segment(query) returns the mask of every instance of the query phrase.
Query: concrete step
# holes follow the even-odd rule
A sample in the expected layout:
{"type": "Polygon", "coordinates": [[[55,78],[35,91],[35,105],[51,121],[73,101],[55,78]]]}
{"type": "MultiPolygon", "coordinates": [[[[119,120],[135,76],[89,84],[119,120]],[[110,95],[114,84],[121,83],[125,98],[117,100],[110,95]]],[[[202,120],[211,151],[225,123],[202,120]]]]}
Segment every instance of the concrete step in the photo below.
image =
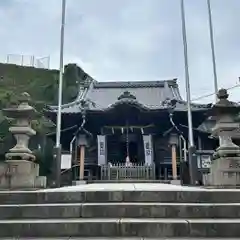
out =
{"type": "MultiPolygon", "coordinates": [[[[43,237],[45,238],[17,238],[17,240],[207,240],[210,238],[143,238],[137,237],[139,238],[125,237],[113,237],[109,238],[103,237],[105,238],[101,238],[83,237],[85,238],[80,237],[76,237],[58,238],[47,238],[43,237]]],[[[217,240],[223,240],[223,239],[224,238],[212,238],[210,239],[217,240]]],[[[1,240],[14,240],[11,238],[4,238],[1,240]]],[[[236,238],[227,238],[227,239],[228,240],[236,240],[236,238]]],[[[225,237],[224,240],[226,239],[225,237]]]]}
{"type": "Polygon", "coordinates": [[[21,219],[44,219],[89,218],[177,218],[219,218],[240,218],[240,203],[223,204],[205,203],[141,203],[134,202],[130,203],[89,203],[51,204],[35,204],[13,205],[0,205],[0,220],[21,219]]]}
{"type": "Polygon", "coordinates": [[[27,237],[57,237],[58,239],[61,237],[111,237],[132,237],[159,238],[176,237],[180,238],[186,237],[190,238],[201,237],[207,237],[238,238],[240,237],[240,219],[223,219],[219,220],[215,219],[157,219],[159,218],[151,219],[126,219],[121,219],[50,219],[38,220],[34,219],[22,220],[8,220],[0,221],[0,238],[7,237],[21,237],[25,239],[27,237]]]}
{"type": "MultiPolygon", "coordinates": [[[[58,238],[47,238],[43,237],[45,238],[17,238],[17,240],[207,240],[210,238],[143,238],[137,237],[139,238],[125,237],[113,237],[109,238],[103,237],[105,238],[101,238],[83,237],[85,238],[80,237],[76,237],[58,238]]],[[[210,239],[217,240],[226,240],[226,238],[212,238],[210,239]]],[[[1,240],[14,240],[11,238],[4,238],[1,240]]],[[[236,240],[236,238],[227,238],[227,240],[236,240]]]]}
{"type": "Polygon", "coordinates": [[[98,191],[94,190],[82,192],[76,191],[66,191],[58,192],[54,191],[50,192],[49,191],[17,192],[0,192],[0,204],[28,204],[59,203],[63,203],[102,202],[169,202],[192,203],[196,202],[201,203],[235,203],[240,202],[240,190],[225,190],[221,189],[215,190],[207,190],[185,191],[175,190],[177,191],[140,191],[142,190],[134,191],[105,191],[103,188],[98,191]]]}
{"type": "Polygon", "coordinates": [[[101,183],[99,184],[108,183],[135,183],[133,184],[140,183],[163,183],[170,184],[171,182],[171,180],[141,180],[131,179],[133,180],[129,179],[130,180],[126,179],[127,180],[89,180],[86,182],[91,183],[101,183]]]}

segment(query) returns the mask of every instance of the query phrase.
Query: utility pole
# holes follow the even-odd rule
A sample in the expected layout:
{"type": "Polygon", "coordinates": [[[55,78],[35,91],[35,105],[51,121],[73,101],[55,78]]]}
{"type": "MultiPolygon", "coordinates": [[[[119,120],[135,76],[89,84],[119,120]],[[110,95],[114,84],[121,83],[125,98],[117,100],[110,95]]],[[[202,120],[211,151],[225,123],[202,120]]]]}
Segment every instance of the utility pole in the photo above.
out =
{"type": "Polygon", "coordinates": [[[197,181],[197,166],[196,151],[194,142],[193,129],[192,119],[191,104],[190,82],[189,77],[188,53],[187,37],[186,30],[185,15],[184,0],[181,0],[181,12],[182,32],[183,41],[184,57],[185,77],[186,92],[187,100],[187,106],[188,126],[189,144],[188,148],[189,170],[191,182],[192,185],[195,185],[197,181]]]}
{"type": "Polygon", "coordinates": [[[214,83],[215,99],[216,103],[218,100],[217,96],[218,90],[218,82],[216,66],[215,48],[214,45],[214,37],[213,30],[212,17],[211,4],[210,0],[207,0],[208,9],[209,25],[210,35],[211,45],[212,61],[213,69],[214,79],[214,83]]]}
{"type": "Polygon", "coordinates": [[[55,178],[56,182],[56,187],[60,187],[61,175],[61,146],[60,142],[61,136],[61,120],[62,114],[61,110],[62,104],[62,96],[63,76],[63,63],[64,45],[65,25],[65,20],[66,4],[66,0],[62,0],[62,5],[61,24],[60,44],[60,58],[59,75],[59,79],[58,98],[58,102],[57,121],[56,140],[56,159],[55,157],[56,165],[56,170],[55,168],[56,174],[55,178]]]}

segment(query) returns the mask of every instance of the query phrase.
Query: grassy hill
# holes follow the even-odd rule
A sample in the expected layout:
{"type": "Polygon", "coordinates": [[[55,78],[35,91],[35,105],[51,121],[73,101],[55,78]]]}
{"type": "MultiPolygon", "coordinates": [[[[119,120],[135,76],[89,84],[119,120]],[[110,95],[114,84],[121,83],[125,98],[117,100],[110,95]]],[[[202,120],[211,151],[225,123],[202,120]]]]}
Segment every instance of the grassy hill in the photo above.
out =
{"type": "MultiPolygon", "coordinates": [[[[0,63],[0,107],[3,108],[7,106],[10,101],[15,101],[19,95],[23,92],[28,92],[31,96],[32,100],[36,103],[34,104],[41,103],[52,105],[57,103],[58,93],[58,86],[59,72],[58,70],[40,69],[32,67],[21,66],[10,64],[6,64],[0,63]]],[[[75,64],[69,64],[65,66],[64,74],[63,87],[63,104],[73,100],[76,96],[78,92],[78,86],[86,79],[88,75],[79,67],[75,64]]]]}
{"type": "MultiPolygon", "coordinates": [[[[31,67],[27,67],[10,64],[4,64],[0,63],[0,101],[8,100],[10,99],[14,101],[19,94],[23,92],[27,92],[30,94],[34,101],[43,101],[47,104],[50,103],[50,104],[54,102],[55,96],[57,93],[53,92],[50,94],[45,94],[47,89],[52,86],[56,85],[58,80],[58,70],[39,69],[31,67]]],[[[3,108],[5,104],[2,103],[3,108]]]]}

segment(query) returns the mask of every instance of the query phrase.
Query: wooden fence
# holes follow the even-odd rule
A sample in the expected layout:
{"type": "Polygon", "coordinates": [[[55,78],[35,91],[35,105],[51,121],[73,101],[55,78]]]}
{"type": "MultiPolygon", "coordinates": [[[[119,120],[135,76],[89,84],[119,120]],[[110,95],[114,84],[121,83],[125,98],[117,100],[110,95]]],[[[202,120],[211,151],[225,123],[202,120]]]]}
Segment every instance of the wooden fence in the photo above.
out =
{"type": "Polygon", "coordinates": [[[155,178],[155,165],[153,164],[149,166],[148,165],[140,164],[133,165],[129,166],[127,166],[124,164],[109,164],[101,167],[101,180],[154,180],[155,178]]]}

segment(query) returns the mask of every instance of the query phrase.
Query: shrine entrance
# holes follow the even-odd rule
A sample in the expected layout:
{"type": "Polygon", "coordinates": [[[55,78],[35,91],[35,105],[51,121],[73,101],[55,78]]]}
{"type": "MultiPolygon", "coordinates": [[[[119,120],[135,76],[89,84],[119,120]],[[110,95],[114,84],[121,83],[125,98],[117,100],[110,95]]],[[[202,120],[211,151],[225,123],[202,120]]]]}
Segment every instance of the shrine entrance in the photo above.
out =
{"type": "Polygon", "coordinates": [[[107,137],[108,161],[109,162],[116,164],[122,164],[126,162],[126,158],[128,157],[131,163],[134,164],[139,164],[144,163],[145,159],[144,152],[143,140],[141,135],[139,134],[120,134],[122,135],[114,134],[116,135],[111,135],[107,137]]]}
{"type": "Polygon", "coordinates": [[[101,179],[110,181],[141,180],[151,180],[155,179],[155,165],[152,159],[152,144],[150,135],[144,135],[144,132],[141,127],[135,126],[130,126],[126,124],[126,126],[116,127],[105,127],[105,129],[110,129],[106,137],[106,164],[101,166],[101,179]]]}
{"type": "MultiPolygon", "coordinates": [[[[143,161],[144,159],[144,153],[141,154],[139,147],[140,145],[143,149],[143,146],[140,141],[141,141],[141,138],[136,136],[133,136],[135,141],[127,141],[129,142],[121,141],[119,143],[119,149],[121,157],[124,160],[126,160],[127,157],[129,157],[130,162],[134,164],[137,164],[143,161]]],[[[126,138],[125,136],[124,138],[126,138]]]]}

